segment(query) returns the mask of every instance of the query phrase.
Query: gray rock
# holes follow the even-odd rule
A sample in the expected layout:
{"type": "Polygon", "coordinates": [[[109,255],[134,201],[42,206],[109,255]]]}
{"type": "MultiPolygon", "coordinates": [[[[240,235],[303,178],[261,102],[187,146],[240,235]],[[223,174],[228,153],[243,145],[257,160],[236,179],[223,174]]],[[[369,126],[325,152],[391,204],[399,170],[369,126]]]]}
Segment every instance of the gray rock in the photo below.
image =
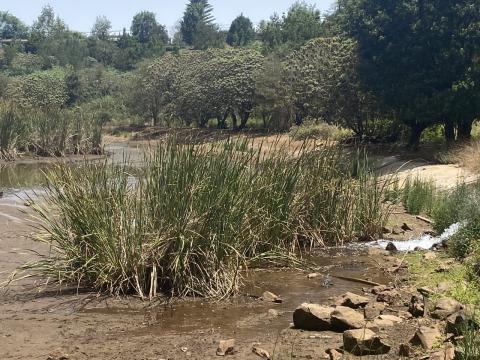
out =
{"type": "Polygon", "coordinates": [[[378,302],[382,302],[390,304],[394,304],[397,300],[401,298],[401,297],[400,293],[396,290],[391,289],[393,290],[387,290],[382,292],[377,295],[377,300],[378,302]]]}
{"type": "Polygon", "coordinates": [[[263,301],[268,302],[278,303],[282,303],[283,301],[279,296],[271,292],[267,291],[266,291],[262,294],[261,298],[263,301]]]}
{"type": "Polygon", "coordinates": [[[397,251],[397,247],[395,246],[393,242],[389,242],[386,247],[386,250],[391,252],[395,252],[397,251]]]}
{"type": "Polygon", "coordinates": [[[438,319],[445,319],[449,316],[463,309],[464,309],[464,305],[453,299],[449,298],[445,298],[440,300],[435,304],[435,307],[432,313],[432,317],[438,319]]]}
{"type": "Polygon", "coordinates": [[[360,329],[364,327],[365,323],[364,316],[358,312],[348,307],[338,306],[334,310],[331,314],[331,325],[333,329],[338,331],[342,331],[350,329],[360,329]]]}
{"type": "Polygon", "coordinates": [[[384,303],[374,302],[370,302],[365,306],[364,311],[364,315],[366,319],[372,319],[377,317],[382,314],[383,311],[385,310],[386,306],[384,303]]]}
{"type": "Polygon", "coordinates": [[[478,325],[472,317],[467,315],[464,311],[460,311],[447,317],[446,322],[446,332],[453,334],[456,336],[461,336],[465,328],[469,328],[478,329],[478,325]]]}
{"type": "Polygon", "coordinates": [[[414,345],[418,345],[422,346],[425,350],[430,350],[441,341],[441,336],[442,336],[440,332],[437,328],[433,327],[428,327],[422,326],[417,331],[413,337],[410,342],[414,345]]]}
{"type": "Polygon", "coordinates": [[[391,350],[391,346],[387,344],[377,335],[372,331],[368,329],[358,329],[354,330],[349,330],[344,332],[343,336],[344,350],[349,352],[356,356],[373,355],[379,355],[386,354],[391,350]]]}
{"type": "Polygon", "coordinates": [[[293,314],[293,320],[295,328],[300,329],[314,331],[326,331],[331,329],[331,315],[334,309],[332,308],[316,304],[312,304],[304,303],[295,310],[293,314]]]}
{"type": "Polygon", "coordinates": [[[216,353],[219,356],[234,355],[235,339],[229,339],[227,340],[221,340],[219,343],[216,353]]]}
{"type": "Polygon", "coordinates": [[[430,360],[453,360],[456,358],[455,353],[455,348],[452,343],[447,343],[442,349],[430,355],[430,360]]]}
{"type": "Polygon", "coordinates": [[[370,299],[366,297],[362,296],[349,292],[347,292],[339,297],[337,301],[336,300],[336,305],[349,307],[355,309],[357,309],[366,305],[370,302],[370,299]]]}

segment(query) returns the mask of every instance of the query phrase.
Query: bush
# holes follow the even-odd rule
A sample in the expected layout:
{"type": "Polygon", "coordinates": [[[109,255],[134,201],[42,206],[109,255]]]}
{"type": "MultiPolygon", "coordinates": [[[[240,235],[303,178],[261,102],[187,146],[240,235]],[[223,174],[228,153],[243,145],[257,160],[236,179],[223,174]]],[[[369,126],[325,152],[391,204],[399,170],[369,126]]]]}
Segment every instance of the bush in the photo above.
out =
{"type": "Polygon", "coordinates": [[[429,213],[432,211],[434,203],[435,185],[430,181],[425,181],[417,177],[412,180],[411,178],[407,178],[402,191],[403,203],[405,205],[407,212],[414,215],[418,215],[422,213],[429,213]]]}
{"type": "Polygon", "coordinates": [[[348,137],[353,135],[353,131],[346,129],[320,121],[308,121],[300,126],[293,126],[290,130],[290,135],[293,139],[298,140],[316,139],[319,140],[340,140],[348,137]]]}
{"type": "Polygon", "coordinates": [[[195,295],[219,298],[236,292],[241,281],[240,268],[264,261],[283,261],[302,249],[323,245],[340,245],[358,237],[378,237],[387,215],[381,203],[382,191],[374,177],[354,159],[335,148],[326,146],[311,153],[306,146],[294,155],[281,148],[271,151],[257,150],[245,140],[239,139],[208,145],[186,145],[170,139],[160,144],[147,158],[145,166],[133,179],[129,168],[106,164],[87,164],[81,168],[61,166],[48,176],[46,203],[40,202],[35,208],[44,220],[49,237],[41,237],[55,248],[53,255],[25,268],[35,270],[60,282],[72,283],[112,293],[135,293],[145,297],[161,292],[176,296],[195,295]]]}

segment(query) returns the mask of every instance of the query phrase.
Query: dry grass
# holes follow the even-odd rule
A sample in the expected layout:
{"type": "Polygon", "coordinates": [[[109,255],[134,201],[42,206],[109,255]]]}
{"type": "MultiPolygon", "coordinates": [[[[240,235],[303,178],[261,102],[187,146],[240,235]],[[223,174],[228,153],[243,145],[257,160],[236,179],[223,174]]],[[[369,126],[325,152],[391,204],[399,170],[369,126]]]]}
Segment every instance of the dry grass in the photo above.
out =
{"type": "Polygon", "coordinates": [[[454,154],[454,159],[462,166],[475,173],[480,173],[480,141],[473,141],[461,147],[461,148],[456,150],[454,154]]]}

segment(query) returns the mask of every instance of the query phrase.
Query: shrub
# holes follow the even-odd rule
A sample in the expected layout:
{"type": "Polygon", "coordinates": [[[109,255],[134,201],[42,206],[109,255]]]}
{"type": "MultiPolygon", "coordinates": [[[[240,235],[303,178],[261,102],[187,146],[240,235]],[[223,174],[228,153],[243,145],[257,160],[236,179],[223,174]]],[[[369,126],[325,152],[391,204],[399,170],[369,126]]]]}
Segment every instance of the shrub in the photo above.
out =
{"type": "Polygon", "coordinates": [[[290,130],[290,135],[293,139],[298,140],[316,139],[321,140],[339,140],[353,135],[353,131],[346,129],[333,125],[327,123],[322,121],[308,121],[300,126],[293,126],[290,130]]]}
{"type": "Polygon", "coordinates": [[[415,215],[418,215],[423,212],[428,213],[432,211],[434,202],[435,186],[432,181],[425,181],[418,177],[417,177],[412,180],[411,178],[407,178],[403,187],[402,194],[402,199],[408,213],[415,215]]]}

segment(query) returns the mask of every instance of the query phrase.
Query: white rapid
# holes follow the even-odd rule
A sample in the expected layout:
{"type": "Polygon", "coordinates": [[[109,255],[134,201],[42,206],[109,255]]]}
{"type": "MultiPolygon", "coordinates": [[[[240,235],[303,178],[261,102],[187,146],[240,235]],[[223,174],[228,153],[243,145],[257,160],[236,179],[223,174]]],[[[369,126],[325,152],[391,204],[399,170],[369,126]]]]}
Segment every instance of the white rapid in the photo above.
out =
{"type": "Polygon", "coordinates": [[[448,239],[454,235],[462,228],[463,224],[461,223],[455,223],[445,230],[440,236],[436,237],[429,235],[424,235],[418,239],[414,239],[403,241],[380,240],[372,242],[366,244],[367,247],[374,247],[381,248],[385,249],[388,243],[392,242],[399,251],[411,251],[417,248],[429,250],[433,246],[439,244],[448,239]]]}

